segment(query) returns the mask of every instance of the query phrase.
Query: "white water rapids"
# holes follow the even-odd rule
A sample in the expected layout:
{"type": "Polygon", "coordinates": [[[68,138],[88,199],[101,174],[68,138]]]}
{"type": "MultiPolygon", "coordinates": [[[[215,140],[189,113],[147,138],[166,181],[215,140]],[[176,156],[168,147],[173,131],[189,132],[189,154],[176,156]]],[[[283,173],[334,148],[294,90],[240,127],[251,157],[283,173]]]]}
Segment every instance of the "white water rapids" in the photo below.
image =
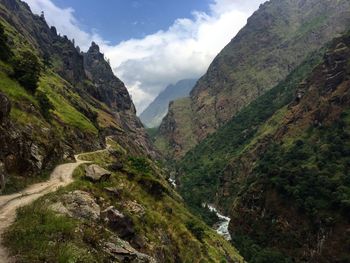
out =
{"type": "Polygon", "coordinates": [[[206,205],[210,211],[215,212],[218,217],[221,220],[214,225],[214,229],[216,230],[218,234],[222,235],[225,239],[229,241],[232,239],[228,229],[229,225],[231,219],[219,213],[219,211],[212,205],[207,204],[203,204],[204,208],[206,205]]]}

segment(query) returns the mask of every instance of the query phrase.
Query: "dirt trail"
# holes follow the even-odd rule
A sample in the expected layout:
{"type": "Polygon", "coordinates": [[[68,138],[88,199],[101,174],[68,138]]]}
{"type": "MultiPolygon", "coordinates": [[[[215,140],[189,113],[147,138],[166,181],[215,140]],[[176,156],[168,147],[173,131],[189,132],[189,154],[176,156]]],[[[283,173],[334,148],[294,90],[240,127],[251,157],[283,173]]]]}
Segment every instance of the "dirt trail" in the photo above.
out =
{"type": "MultiPolygon", "coordinates": [[[[1,245],[2,239],[3,234],[8,227],[15,221],[16,215],[16,210],[21,207],[28,205],[36,200],[41,197],[47,194],[55,191],[59,188],[67,185],[73,182],[72,176],[75,169],[82,164],[90,162],[79,159],[79,157],[90,153],[83,153],[75,156],[76,162],[58,165],[51,174],[48,181],[32,185],[28,187],[21,192],[9,195],[0,196],[0,263],[10,263],[14,262],[9,256],[6,249],[1,245]]],[[[106,150],[100,150],[92,153],[98,153],[106,150]]],[[[108,144],[106,149],[110,148],[108,144]]]]}

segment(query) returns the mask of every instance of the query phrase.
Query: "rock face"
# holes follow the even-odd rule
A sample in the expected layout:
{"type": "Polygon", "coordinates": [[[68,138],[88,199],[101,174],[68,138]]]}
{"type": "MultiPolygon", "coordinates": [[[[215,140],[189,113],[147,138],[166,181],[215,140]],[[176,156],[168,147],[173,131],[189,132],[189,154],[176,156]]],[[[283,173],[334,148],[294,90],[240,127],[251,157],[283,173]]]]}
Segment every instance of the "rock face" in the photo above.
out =
{"type": "Polygon", "coordinates": [[[132,248],[129,243],[119,239],[115,243],[107,242],[104,245],[104,251],[108,254],[112,256],[113,258],[119,262],[141,263],[156,263],[157,261],[153,258],[147,255],[141,253],[132,248]],[[114,244],[118,242],[118,245],[114,244]]]}
{"type": "Polygon", "coordinates": [[[95,164],[94,164],[86,167],[85,172],[86,173],[85,176],[90,180],[94,182],[97,182],[106,181],[110,178],[111,174],[112,173],[108,171],[95,164]]]}
{"type": "Polygon", "coordinates": [[[102,217],[109,227],[117,233],[119,237],[129,240],[133,239],[135,235],[134,225],[131,219],[121,213],[116,209],[112,206],[104,210],[101,214],[102,217]]]}
{"type": "Polygon", "coordinates": [[[84,65],[85,71],[89,79],[94,82],[93,86],[88,87],[88,92],[94,97],[99,100],[104,102],[113,109],[120,111],[130,110],[135,111],[135,109],[128,92],[123,82],[118,79],[113,73],[111,68],[107,61],[105,60],[104,56],[100,51],[99,46],[93,42],[91,46],[87,52],[83,54],[84,60],[84,65]]]}
{"type": "Polygon", "coordinates": [[[170,158],[183,156],[190,147],[180,139],[186,136],[195,138],[198,143],[215,131],[233,117],[245,106],[274,86],[283,79],[310,54],[341,33],[348,29],[350,25],[350,3],[346,0],[337,1],[301,0],[272,0],[264,4],[248,19],[248,23],[214,60],[210,66],[207,73],[200,79],[190,94],[191,102],[187,107],[186,111],[191,121],[190,129],[183,129],[178,119],[172,118],[178,114],[171,114],[176,109],[169,109],[170,113],[163,122],[172,123],[171,129],[167,129],[163,126],[159,140],[166,141],[168,145],[174,145],[182,150],[169,156],[170,158]]]}
{"type": "MultiPolygon", "coordinates": [[[[145,254],[139,252],[135,249],[126,241],[123,238],[130,236],[131,230],[130,226],[131,222],[129,219],[112,206],[102,211],[92,195],[83,191],[77,190],[66,194],[61,197],[59,202],[54,203],[49,206],[49,209],[59,214],[71,217],[79,220],[83,220],[89,224],[99,223],[101,218],[113,230],[117,232],[117,235],[113,234],[109,236],[108,241],[101,240],[103,251],[109,255],[113,260],[117,260],[117,262],[151,263],[156,263],[155,259],[145,254]]],[[[132,233],[134,236],[134,232],[132,229],[132,233]]]]}
{"type": "Polygon", "coordinates": [[[162,120],[166,115],[168,111],[168,107],[170,102],[180,98],[188,97],[192,89],[195,85],[197,81],[196,79],[186,79],[178,82],[174,85],[170,85],[156,97],[152,103],[141,113],[140,118],[143,124],[148,127],[151,128],[157,127],[161,124],[162,120]]]}
{"type": "Polygon", "coordinates": [[[169,112],[164,118],[159,128],[159,134],[156,139],[155,144],[157,148],[161,151],[166,158],[170,159],[174,158],[177,159],[181,158],[184,153],[188,151],[192,148],[198,143],[198,139],[193,132],[194,126],[192,121],[195,116],[191,108],[191,98],[183,98],[170,103],[169,106],[169,112]],[[167,133],[166,137],[162,136],[167,133]]]}
{"type": "Polygon", "coordinates": [[[50,206],[50,209],[60,214],[66,215],[74,218],[82,220],[97,221],[100,219],[100,206],[96,203],[94,199],[89,193],[82,191],[76,190],[76,191],[66,194],[63,196],[61,201],[50,206]]]}
{"type": "Polygon", "coordinates": [[[136,111],[135,107],[123,82],[118,79],[114,74],[108,62],[104,59],[104,55],[100,51],[99,46],[93,42],[87,53],[83,53],[85,72],[91,84],[92,85],[84,85],[82,88],[95,98],[107,104],[112,110],[112,114],[119,126],[114,132],[122,146],[130,150],[135,154],[143,153],[156,158],[158,155],[154,150],[151,142],[140,120],[136,116],[136,111]]]}

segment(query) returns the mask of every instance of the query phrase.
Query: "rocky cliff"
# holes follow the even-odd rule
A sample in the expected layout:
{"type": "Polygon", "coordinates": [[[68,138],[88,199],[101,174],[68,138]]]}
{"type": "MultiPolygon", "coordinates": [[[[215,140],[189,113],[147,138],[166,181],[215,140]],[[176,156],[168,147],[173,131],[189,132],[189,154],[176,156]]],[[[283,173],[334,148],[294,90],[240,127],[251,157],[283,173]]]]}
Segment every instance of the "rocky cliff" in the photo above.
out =
{"type": "Polygon", "coordinates": [[[1,37],[10,49],[10,57],[1,61],[0,70],[1,78],[0,89],[3,101],[10,101],[3,105],[0,146],[0,163],[4,165],[4,182],[8,183],[9,189],[20,187],[21,182],[31,181],[58,162],[64,159],[72,158],[74,153],[102,147],[104,143],[102,137],[113,134],[123,142],[125,147],[129,147],[134,154],[145,154],[156,156],[142,125],[135,113],[135,108],[123,83],[116,77],[100,52],[98,47],[94,42],[87,53],[83,53],[65,36],[60,36],[54,27],[49,28],[43,15],[37,16],[32,14],[28,5],[23,2],[14,0],[0,0],[0,7],[1,27],[5,29],[1,37]],[[38,63],[40,72],[36,92],[28,91],[15,80],[16,70],[13,61],[23,61],[22,57],[27,59],[29,53],[38,63]]]}
{"type": "Polygon", "coordinates": [[[245,106],[274,86],[282,80],[306,58],[309,54],[318,49],[334,37],[348,29],[350,22],[350,2],[345,0],[338,1],[302,0],[271,0],[262,5],[248,20],[247,24],[213,61],[207,72],[199,81],[191,93],[191,101],[184,112],[188,112],[192,129],[183,130],[177,119],[170,120],[171,116],[166,117],[165,122],[172,123],[171,129],[167,130],[164,126],[159,137],[168,147],[174,149],[169,157],[182,157],[190,147],[181,138],[185,136],[195,138],[198,143],[215,131],[234,116],[245,106]]]}

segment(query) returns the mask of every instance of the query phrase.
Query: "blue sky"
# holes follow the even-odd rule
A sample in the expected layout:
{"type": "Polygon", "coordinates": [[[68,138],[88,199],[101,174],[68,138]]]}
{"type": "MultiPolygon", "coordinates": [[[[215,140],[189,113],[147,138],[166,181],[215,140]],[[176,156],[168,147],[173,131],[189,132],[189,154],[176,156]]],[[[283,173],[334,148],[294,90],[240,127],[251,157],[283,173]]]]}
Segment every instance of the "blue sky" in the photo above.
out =
{"type": "Polygon", "coordinates": [[[229,42],[246,23],[247,19],[265,0],[132,0],[23,0],[28,3],[34,13],[39,14],[44,10],[47,23],[56,27],[59,33],[66,35],[76,43],[84,52],[88,49],[92,41],[98,43],[106,58],[110,59],[113,72],[125,83],[139,114],[151,103],[156,96],[170,84],[186,78],[198,78],[203,75],[214,58],[229,42]]]}
{"type": "Polygon", "coordinates": [[[132,38],[141,38],[147,35],[161,30],[165,30],[169,28],[177,18],[191,18],[192,10],[208,12],[210,0],[178,0],[174,1],[164,0],[141,0],[137,1],[125,0],[101,1],[93,0],[52,0],[59,8],[65,8],[72,7],[75,11],[75,15],[83,30],[88,31],[94,28],[104,39],[108,39],[111,43],[116,44],[124,40],[132,38]]]}

